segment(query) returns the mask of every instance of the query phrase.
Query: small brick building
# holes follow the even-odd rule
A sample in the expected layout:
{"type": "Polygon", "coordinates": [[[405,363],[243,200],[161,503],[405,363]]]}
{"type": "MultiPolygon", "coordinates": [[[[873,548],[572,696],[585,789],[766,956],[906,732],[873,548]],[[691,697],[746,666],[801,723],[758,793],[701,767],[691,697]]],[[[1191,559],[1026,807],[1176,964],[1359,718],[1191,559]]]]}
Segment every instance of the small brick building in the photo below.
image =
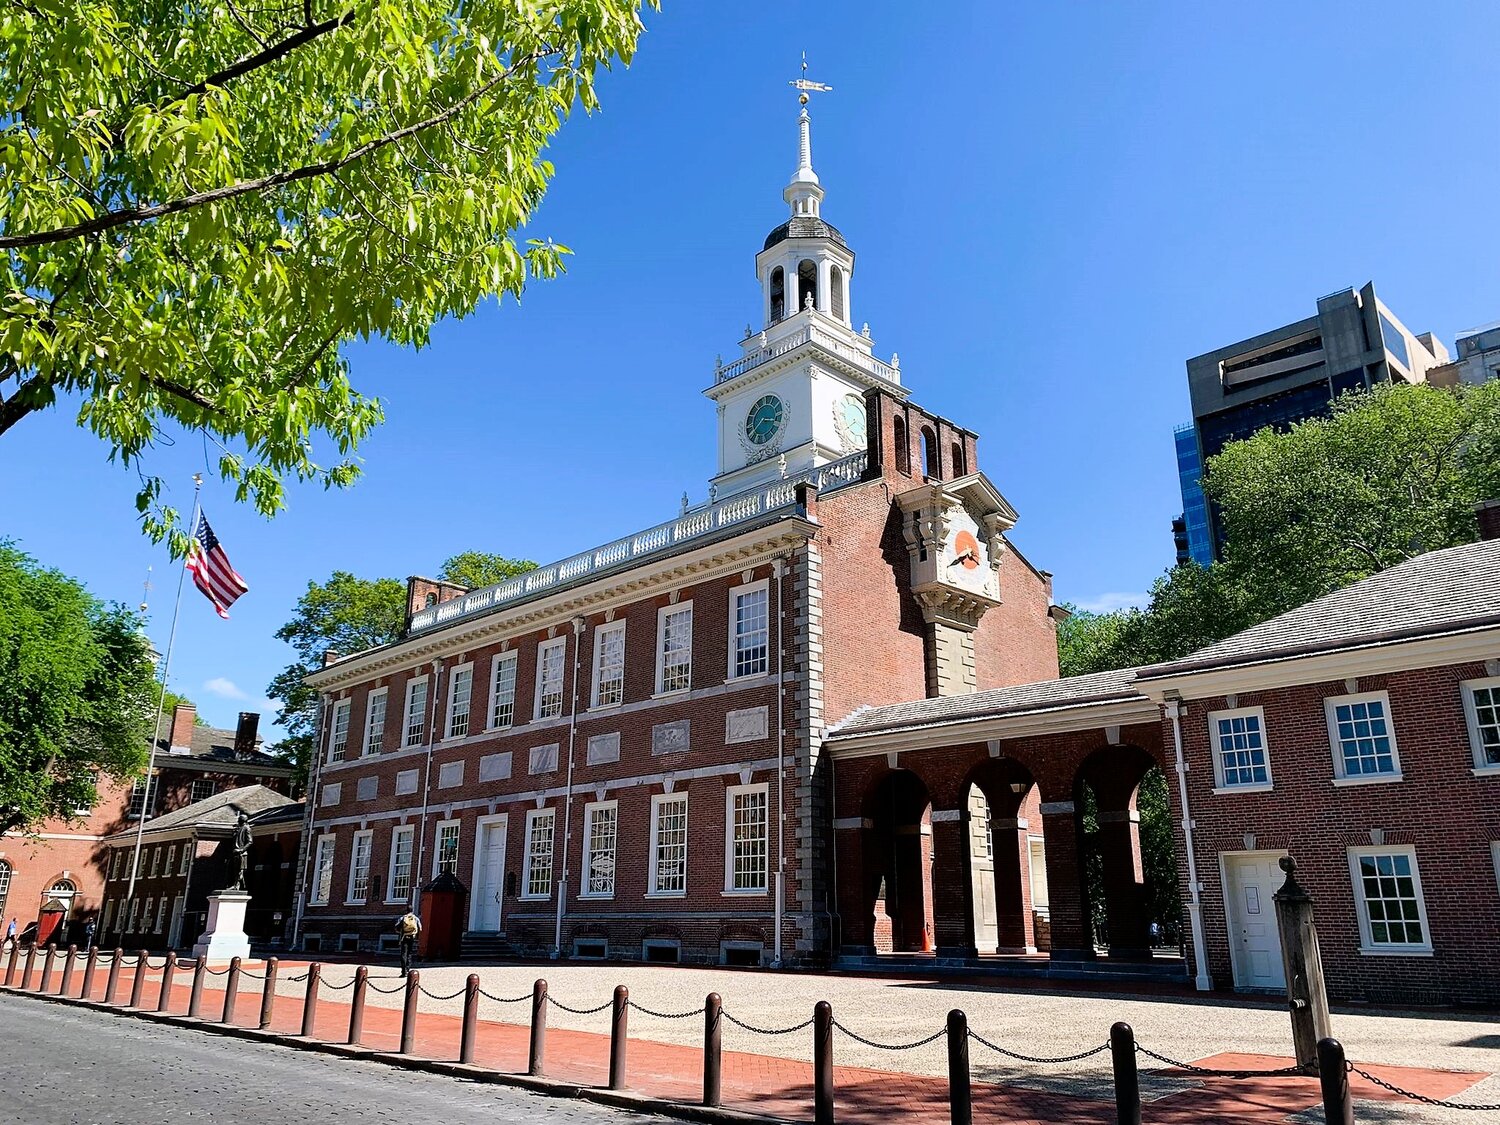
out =
{"type": "Polygon", "coordinates": [[[198,724],[194,704],[178,704],[155,752],[153,777],[129,783],[101,782],[96,806],[71,818],[44,823],[33,836],[9,835],[0,838],[0,931],[14,917],[23,940],[68,941],[80,937],[85,921],[100,922],[107,860],[106,838],[137,824],[143,812],[148,819],[203,799],[223,789],[260,783],[290,793],[292,768],[259,750],[258,713],[242,712],[235,731],[198,724]]]}

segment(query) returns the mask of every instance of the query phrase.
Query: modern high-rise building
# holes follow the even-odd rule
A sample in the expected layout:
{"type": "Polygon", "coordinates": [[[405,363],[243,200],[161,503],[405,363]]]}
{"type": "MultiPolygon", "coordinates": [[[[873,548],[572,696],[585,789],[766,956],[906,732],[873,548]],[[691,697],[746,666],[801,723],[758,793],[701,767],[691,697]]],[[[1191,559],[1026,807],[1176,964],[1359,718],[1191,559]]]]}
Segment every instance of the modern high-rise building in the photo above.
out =
{"type": "Polygon", "coordinates": [[[1175,430],[1188,558],[1205,566],[1219,556],[1223,548],[1222,533],[1200,486],[1203,465],[1232,441],[1246,438],[1267,426],[1283,428],[1309,418],[1329,415],[1333,399],[1350,390],[1364,390],[1386,382],[1428,382],[1429,372],[1449,362],[1448,349],[1430,333],[1414,334],[1377,298],[1372,281],[1358,289],[1344,289],[1317,300],[1315,315],[1210,351],[1186,361],[1194,421],[1175,430]]]}

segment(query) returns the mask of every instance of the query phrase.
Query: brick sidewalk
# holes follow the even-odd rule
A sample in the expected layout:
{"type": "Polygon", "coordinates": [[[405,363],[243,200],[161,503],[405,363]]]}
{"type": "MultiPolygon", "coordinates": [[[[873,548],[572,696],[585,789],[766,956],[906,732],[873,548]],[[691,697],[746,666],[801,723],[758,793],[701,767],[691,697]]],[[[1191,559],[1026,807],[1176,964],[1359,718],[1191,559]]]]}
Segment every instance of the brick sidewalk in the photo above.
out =
{"type": "MultiPolygon", "coordinates": [[[[1224,1121],[1270,1125],[1320,1105],[1317,1080],[1304,1077],[1199,1079],[1180,1071],[1152,1071],[1154,1077],[1176,1078],[1167,1092],[1149,1103],[1148,1120],[1169,1125],[1224,1121]]],[[[834,1075],[839,1120],[883,1125],[894,1112],[924,1125],[940,1125],[948,1120],[947,1083],[942,1078],[836,1065],[834,1075]]],[[[723,1104],[727,1107],[789,1120],[811,1119],[813,1068],[805,1062],[727,1049],[722,1054],[723,1104]]],[[[1116,1120],[1113,1102],[1079,1093],[1034,1090],[1016,1085],[974,1082],[973,1106],[978,1119],[1017,1125],[1109,1125],[1116,1120]]],[[[632,1009],[627,1051],[626,1088],[651,1097],[692,1104],[702,1096],[702,1050],[650,1040],[654,1018],[632,1009]]],[[[609,1035],[552,1027],[547,1034],[546,1077],[583,1086],[603,1087],[608,1081],[609,1035]]],[[[481,1020],[477,1026],[475,1064],[502,1073],[525,1074],[530,1032],[525,1024],[481,1020]]],[[[1427,1096],[1445,1098],[1460,1094],[1487,1074],[1382,1066],[1365,1068],[1388,1081],[1427,1096]]],[[[419,1009],[413,1055],[440,1060],[458,1059],[461,1018],[419,1009]]],[[[384,1007],[371,995],[365,1011],[362,1045],[380,1051],[398,1051],[402,1014],[399,1007],[384,1007]]],[[[340,1043],[348,1039],[350,989],[330,991],[325,985],[315,1013],[314,1038],[340,1043]]],[[[247,963],[231,1022],[242,1027],[258,1026],[264,963],[247,963]]],[[[270,1030],[286,1035],[300,1035],[304,998],[282,992],[276,996],[270,1030]]],[[[1221,1069],[1276,1069],[1293,1060],[1263,1055],[1221,1054],[1188,1062],[1221,1069]]],[[[178,969],[166,1010],[183,1015],[189,1004],[192,969],[178,969]]],[[[222,1014],[224,976],[209,976],[202,1007],[203,1016],[216,1022],[222,1014]]],[[[153,964],[146,976],[141,1007],[159,1009],[161,970],[153,964]]],[[[1396,1097],[1355,1076],[1352,1086],[1357,1101],[1391,1101],[1396,1097]]],[[[117,1003],[128,1003],[136,970],[122,966],[117,987],[117,1003]]],[[[305,962],[281,962],[279,982],[283,988],[308,970],[305,962]]],[[[107,987],[107,968],[99,966],[88,1000],[102,1001],[107,987]]],[[[514,1005],[518,1021],[529,1020],[530,999],[514,1005]]],[[[83,973],[81,959],[69,992],[78,997],[83,973]]],[[[387,978],[371,980],[371,988],[390,989],[399,983],[387,978]]],[[[48,990],[55,993],[61,982],[61,957],[48,990]]],[[[976,1062],[988,1052],[980,1043],[970,1043],[976,1062]]],[[[35,990],[41,978],[40,959],[32,983],[35,990]]]]}

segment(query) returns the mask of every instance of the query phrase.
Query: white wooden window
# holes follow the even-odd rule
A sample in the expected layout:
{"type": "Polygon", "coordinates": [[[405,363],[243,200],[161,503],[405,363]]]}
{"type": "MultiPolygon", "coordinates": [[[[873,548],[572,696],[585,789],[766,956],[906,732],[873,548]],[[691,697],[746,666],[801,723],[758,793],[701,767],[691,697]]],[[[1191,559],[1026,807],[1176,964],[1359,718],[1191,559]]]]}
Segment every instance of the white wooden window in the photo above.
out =
{"type": "Polygon", "coordinates": [[[316,842],[312,884],[309,901],[311,905],[326,905],[330,900],[333,869],[335,836],[325,834],[319,837],[316,842]]]}
{"type": "Polygon", "coordinates": [[[517,656],[516,652],[506,652],[493,657],[489,725],[492,730],[510,727],[514,721],[517,656]]]}
{"type": "Polygon", "coordinates": [[[154,934],[159,934],[163,933],[165,923],[170,903],[167,896],[163,895],[158,901],[156,914],[153,929],[154,934]]]}
{"type": "Polygon", "coordinates": [[[190,786],[190,803],[195,803],[213,796],[215,792],[215,782],[208,779],[195,779],[190,786]]]}
{"type": "Polygon", "coordinates": [[[534,714],[537,719],[546,719],[558,717],[563,713],[563,693],[567,639],[565,637],[542,643],[538,649],[535,709],[534,714]]]}
{"type": "Polygon", "coordinates": [[[552,889],[553,851],[555,828],[555,811],[550,809],[528,810],[526,828],[526,845],[522,883],[522,898],[541,899],[549,897],[552,889]]]}
{"type": "Polygon", "coordinates": [[[651,857],[648,875],[648,895],[682,896],[686,890],[688,831],[687,825],[688,799],[687,794],[668,794],[652,797],[651,842],[651,857]]]}
{"type": "Polygon", "coordinates": [[[132,819],[138,819],[144,814],[148,818],[153,814],[157,795],[157,775],[152,775],[148,778],[138,778],[133,781],[128,807],[127,816],[132,819]]]}
{"type": "Polygon", "coordinates": [[[360,830],[353,835],[352,843],[349,880],[346,902],[350,904],[364,904],[368,897],[373,835],[373,830],[360,830]]]}
{"type": "Polygon", "coordinates": [[[659,613],[657,657],[657,694],[665,694],[688,690],[691,686],[692,650],[692,602],[687,602],[662,608],[659,613]]]}
{"type": "MultiPolygon", "coordinates": [[[[121,863],[124,853],[123,849],[116,848],[112,851],[108,879],[114,879],[118,877],[121,863]]],[[[7,880],[7,890],[8,888],[8,878],[7,880]]]]}
{"type": "Polygon", "coordinates": [[[422,744],[426,732],[427,677],[423,675],[412,679],[407,683],[403,727],[404,731],[403,746],[414,747],[422,744]]]}
{"type": "Polygon", "coordinates": [[[731,635],[729,676],[735,678],[766,674],[769,669],[769,583],[763,580],[733,589],[730,594],[730,623],[731,635]]]}
{"type": "Polygon", "coordinates": [[[1208,721],[1217,789],[1258,790],[1271,789],[1271,782],[1263,708],[1255,707],[1210,712],[1208,721]]]}
{"type": "Polygon", "coordinates": [[[1325,698],[1326,715],[1333,752],[1335,774],[1337,782],[1352,783],[1369,780],[1400,780],[1401,773],[1394,729],[1391,720],[1389,696],[1383,692],[1325,698]]]}
{"type": "Polygon", "coordinates": [[[386,714],[388,689],[383,687],[370,692],[367,703],[366,724],[363,753],[367,756],[380,753],[382,748],[386,714]]]}
{"type": "Polygon", "coordinates": [[[1367,953],[1426,953],[1432,951],[1415,851],[1411,846],[1386,846],[1350,848],[1349,860],[1361,931],[1361,951],[1367,953]]]}
{"type": "Polygon", "coordinates": [[[1500,774],[1500,677],[1463,682],[1461,687],[1475,771],[1482,774],[1500,774]]]}
{"type": "Polygon", "coordinates": [[[187,874],[193,857],[193,848],[191,842],[188,842],[183,845],[178,872],[179,876],[187,874]]]}
{"type": "Polygon", "coordinates": [[[596,629],[595,633],[592,707],[607,707],[622,704],[624,696],[624,685],[626,622],[622,620],[602,625],[596,629]]]}
{"type": "Polygon", "coordinates": [[[392,828],[390,861],[389,861],[387,902],[398,903],[407,901],[411,892],[414,826],[404,825],[392,828]]]}
{"type": "Polygon", "coordinates": [[[460,822],[456,820],[445,820],[437,825],[436,843],[434,854],[433,877],[446,873],[457,875],[458,856],[460,829],[460,822]]]}
{"type": "Polygon", "coordinates": [[[767,783],[728,787],[726,794],[726,891],[733,893],[764,893],[768,886],[769,838],[769,796],[767,783]]]}
{"type": "Polygon", "coordinates": [[[156,878],[159,873],[161,858],[161,846],[155,846],[151,848],[151,858],[148,878],[156,878]]]}
{"type": "MultiPolygon", "coordinates": [[[[115,899],[110,899],[105,902],[100,931],[100,937],[111,931],[113,917],[117,903],[115,899]]],[[[4,901],[4,894],[0,892],[0,911],[3,911],[4,901]]],[[[4,865],[0,865],[0,875],[9,870],[4,865]]]]}
{"type": "Polygon", "coordinates": [[[455,738],[466,736],[469,731],[470,706],[472,693],[472,664],[466,664],[453,669],[449,682],[446,737],[455,738]]]}
{"type": "Polygon", "coordinates": [[[136,929],[139,911],[141,903],[138,899],[131,900],[129,915],[129,922],[128,926],[123,928],[122,933],[135,933],[136,929]]]}
{"type": "Polygon", "coordinates": [[[584,849],[581,896],[606,898],[614,895],[617,854],[618,805],[616,801],[588,803],[585,808],[584,831],[584,849]]]}
{"type": "Polygon", "coordinates": [[[171,875],[176,864],[177,850],[178,845],[174,843],[168,847],[163,867],[163,873],[167,875],[171,875]]]}
{"type": "Polygon", "coordinates": [[[1028,837],[1029,879],[1032,905],[1033,909],[1046,913],[1049,907],[1045,842],[1044,837],[1028,837]]]}
{"type": "Polygon", "coordinates": [[[335,762],[344,761],[348,740],[351,706],[351,700],[345,699],[336,702],[334,706],[330,738],[329,761],[335,762]]]}

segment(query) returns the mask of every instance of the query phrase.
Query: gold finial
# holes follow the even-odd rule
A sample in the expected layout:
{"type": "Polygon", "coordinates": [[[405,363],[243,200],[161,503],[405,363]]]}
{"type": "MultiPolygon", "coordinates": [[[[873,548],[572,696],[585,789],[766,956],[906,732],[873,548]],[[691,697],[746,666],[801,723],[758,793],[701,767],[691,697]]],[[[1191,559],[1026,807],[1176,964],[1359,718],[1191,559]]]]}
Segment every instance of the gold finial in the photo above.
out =
{"type": "Polygon", "coordinates": [[[799,104],[805,106],[809,103],[809,92],[828,92],[832,90],[831,86],[819,82],[811,81],[806,78],[807,69],[806,52],[802,51],[801,75],[798,79],[790,81],[789,84],[799,91],[799,104]]]}

